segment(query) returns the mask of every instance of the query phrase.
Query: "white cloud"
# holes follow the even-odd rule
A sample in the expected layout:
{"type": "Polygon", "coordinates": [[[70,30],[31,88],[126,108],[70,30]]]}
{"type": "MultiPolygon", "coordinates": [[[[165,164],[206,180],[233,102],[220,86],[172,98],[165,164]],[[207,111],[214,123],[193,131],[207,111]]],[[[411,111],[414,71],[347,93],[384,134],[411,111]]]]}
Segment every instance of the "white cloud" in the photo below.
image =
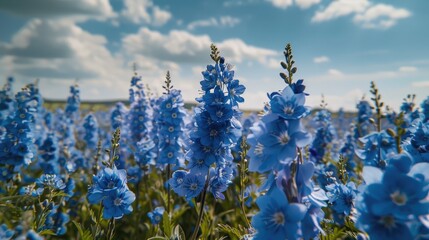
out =
{"type": "Polygon", "coordinates": [[[154,6],[153,9],[153,19],[152,21],[153,25],[158,26],[164,25],[166,23],[170,20],[172,16],[170,12],[161,9],[157,6],[154,6]]]}
{"type": "Polygon", "coordinates": [[[335,0],[337,1],[333,1],[325,8],[316,12],[312,19],[313,22],[321,22],[331,20],[339,17],[362,12],[366,10],[369,6],[370,4],[368,0],[335,0]]]}
{"type": "Polygon", "coordinates": [[[163,25],[170,20],[172,16],[170,12],[166,10],[161,9],[152,2],[152,0],[124,0],[124,8],[121,13],[124,18],[136,24],[144,23],[151,24],[155,26],[159,26],[163,25]]]}
{"type": "Polygon", "coordinates": [[[188,30],[193,30],[199,27],[212,27],[210,26],[219,27],[233,27],[238,24],[240,23],[240,19],[229,16],[222,16],[218,19],[214,18],[214,17],[207,19],[195,21],[188,24],[187,27],[188,30]]]}
{"type": "Polygon", "coordinates": [[[414,82],[411,84],[413,88],[414,87],[418,88],[422,87],[426,88],[429,87],[429,81],[420,81],[418,82],[414,82]]]}
{"type": "MultiPolygon", "coordinates": [[[[186,31],[174,30],[165,35],[159,32],[151,30],[147,28],[142,28],[135,34],[126,35],[122,40],[124,51],[130,55],[141,54],[148,58],[156,59],[162,61],[168,61],[186,63],[198,63],[210,61],[208,54],[210,46],[214,41],[207,35],[194,35],[186,31]]],[[[253,46],[247,44],[240,39],[227,39],[216,44],[221,51],[221,55],[226,57],[228,62],[234,63],[240,63],[244,61],[256,61],[262,64],[266,64],[266,60],[270,57],[277,56],[276,52],[272,50],[253,46]]]]}
{"type": "Polygon", "coordinates": [[[305,9],[317,4],[318,4],[322,1],[320,0],[295,0],[295,4],[299,7],[303,9],[305,9]]]}
{"type": "Polygon", "coordinates": [[[337,0],[332,2],[326,7],[316,12],[312,19],[313,22],[322,22],[332,20],[344,16],[353,15],[353,22],[358,25],[364,28],[379,29],[386,29],[395,25],[397,21],[411,16],[411,14],[408,10],[401,8],[395,8],[394,6],[385,4],[374,4],[368,0],[337,0]]]}
{"type": "Polygon", "coordinates": [[[328,71],[328,75],[335,77],[340,77],[344,75],[342,72],[336,69],[329,69],[328,71]]]}
{"type": "Polygon", "coordinates": [[[280,8],[285,9],[293,5],[293,0],[267,0],[270,1],[273,6],[280,8]]]}
{"type": "Polygon", "coordinates": [[[391,27],[395,25],[398,20],[410,17],[411,13],[408,10],[400,8],[397,9],[390,5],[382,4],[378,4],[369,8],[364,12],[355,15],[353,21],[365,28],[378,29],[386,29],[391,27]]]}
{"type": "Polygon", "coordinates": [[[416,72],[417,70],[417,68],[413,66],[401,66],[399,69],[400,72],[405,72],[409,73],[412,72],[416,72]]]}
{"type": "Polygon", "coordinates": [[[106,47],[107,40],[104,36],[92,34],[85,31],[74,23],[69,21],[59,21],[35,19],[29,22],[13,36],[10,42],[6,43],[1,43],[2,47],[0,50],[2,56],[1,60],[6,74],[12,74],[27,78],[62,79],[73,79],[77,78],[85,80],[97,79],[103,81],[103,86],[111,85],[120,78],[126,76],[127,71],[122,70],[125,68],[121,56],[113,56],[106,47]]]}
{"type": "Polygon", "coordinates": [[[113,17],[115,14],[108,0],[77,0],[69,1],[47,0],[33,0],[29,1],[23,0],[15,0],[11,1],[0,1],[0,10],[25,17],[50,18],[63,18],[61,19],[69,18],[77,20],[85,20],[89,18],[100,19],[100,20],[113,17]]]}
{"type": "Polygon", "coordinates": [[[295,4],[300,8],[302,9],[306,9],[321,2],[321,0],[266,0],[268,1],[275,7],[283,9],[286,9],[291,6],[295,4]]]}
{"type": "Polygon", "coordinates": [[[273,69],[277,69],[280,70],[281,68],[280,61],[278,59],[274,58],[268,58],[266,64],[269,68],[273,69]]]}
{"type": "Polygon", "coordinates": [[[330,61],[329,57],[325,56],[320,56],[313,58],[314,63],[318,63],[317,64],[321,63],[325,63],[330,61]]]}
{"type": "Polygon", "coordinates": [[[240,23],[242,21],[239,19],[234,17],[228,16],[221,16],[219,21],[221,26],[227,26],[232,27],[240,23]]]}

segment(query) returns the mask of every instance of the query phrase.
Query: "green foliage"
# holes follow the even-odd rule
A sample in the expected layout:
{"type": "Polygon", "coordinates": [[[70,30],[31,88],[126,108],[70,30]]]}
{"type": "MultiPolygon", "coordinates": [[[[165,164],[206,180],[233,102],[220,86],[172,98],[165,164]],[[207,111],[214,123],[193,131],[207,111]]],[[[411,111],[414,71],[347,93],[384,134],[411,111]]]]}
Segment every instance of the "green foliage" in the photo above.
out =
{"type": "Polygon", "coordinates": [[[80,223],[75,222],[77,221],[72,221],[75,226],[77,229],[79,234],[79,238],[82,240],[89,240],[93,239],[93,237],[90,230],[86,229],[84,230],[80,223]]]}
{"type": "Polygon", "coordinates": [[[166,212],[164,212],[162,220],[163,224],[163,230],[164,234],[168,237],[170,237],[172,236],[173,228],[174,227],[171,222],[169,214],[166,212]]]}
{"type": "Polygon", "coordinates": [[[330,220],[326,220],[322,221],[321,225],[322,229],[323,227],[324,233],[320,233],[319,236],[320,240],[330,240],[345,239],[349,240],[353,239],[357,239],[358,234],[361,233],[355,226],[354,222],[348,217],[346,217],[344,221],[344,225],[339,225],[332,222],[327,222],[330,220]]]}
{"type": "Polygon", "coordinates": [[[231,226],[223,224],[218,224],[218,231],[224,233],[226,233],[230,239],[234,240],[237,239],[237,240],[242,238],[241,237],[247,233],[245,229],[244,228],[240,226],[240,228],[231,227],[231,226]]]}

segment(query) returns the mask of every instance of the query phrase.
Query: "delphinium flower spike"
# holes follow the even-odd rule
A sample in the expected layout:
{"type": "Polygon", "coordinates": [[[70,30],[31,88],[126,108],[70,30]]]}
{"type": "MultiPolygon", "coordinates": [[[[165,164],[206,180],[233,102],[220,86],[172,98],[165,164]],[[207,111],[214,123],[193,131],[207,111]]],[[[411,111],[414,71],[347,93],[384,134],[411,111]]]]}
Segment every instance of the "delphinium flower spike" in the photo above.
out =
{"type": "Polygon", "coordinates": [[[123,217],[124,215],[129,214],[133,211],[132,204],[135,200],[135,194],[127,187],[127,175],[125,169],[118,170],[114,162],[118,159],[117,152],[119,148],[120,138],[120,131],[118,128],[114,133],[111,142],[111,149],[108,151],[109,155],[109,160],[102,163],[106,166],[97,175],[93,177],[93,185],[89,188],[87,197],[90,204],[102,203],[103,219],[109,219],[107,238],[112,240],[114,228],[114,221],[123,217]]]}
{"type": "Polygon", "coordinates": [[[248,142],[250,146],[249,155],[250,159],[249,171],[268,174],[267,181],[262,188],[268,190],[267,194],[258,198],[256,202],[261,211],[252,218],[252,224],[257,232],[253,239],[265,239],[267,235],[277,239],[294,239],[301,238],[308,239],[316,237],[321,230],[319,224],[323,216],[322,206],[326,206],[326,196],[324,191],[314,186],[311,178],[314,173],[314,164],[310,162],[304,162],[302,148],[308,145],[311,141],[311,136],[302,127],[300,120],[308,115],[310,111],[308,107],[304,106],[306,93],[304,93],[305,87],[302,80],[293,83],[293,75],[298,69],[293,66],[294,62],[291,47],[288,43],[284,52],[286,61],[280,64],[288,72],[279,74],[287,85],[281,92],[274,92],[268,95],[270,103],[260,121],[255,123],[251,129],[252,133],[249,135],[248,142]]]}
{"type": "Polygon", "coordinates": [[[232,174],[232,159],[231,148],[234,146],[241,135],[241,125],[238,120],[240,113],[237,104],[245,100],[239,96],[244,92],[244,86],[240,85],[238,80],[234,79],[234,71],[232,71],[232,65],[226,63],[216,46],[212,43],[210,56],[215,63],[214,65],[208,65],[206,69],[202,74],[204,78],[200,83],[202,88],[203,96],[197,99],[199,105],[195,110],[195,124],[190,136],[191,141],[190,148],[186,155],[186,159],[188,160],[187,171],[179,170],[175,172],[169,182],[176,193],[189,199],[199,196],[201,193],[201,201],[199,215],[194,233],[191,239],[196,239],[202,218],[207,192],[211,192],[216,199],[224,199],[223,193],[231,182],[232,174]]]}
{"type": "Polygon", "coordinates": [[[33,130],[34,118],[33,114],[36,110],[34,107],[35,103],[31,96],[30,90],[28,88],[24,88],[16,94],[15,99],[17,108],[14,113],[8,116],[4,123],[5,129],[5,133],[0,136],[0,163],[2,174],[0,174],[1,180],[6,182],[12,179],[14,174],[20,172],[22,166],[26,166],[30,164],[34,157],[36,149],[35,150],[33,130]]]}
{"type": "MultiPolygon", "coordinates": [[[[171,177],[171,166],[174,165],[177,169],[184,161],[184,155],[182,150],[184,147],[180,137],[183,133],[185,112],[183,99],[180,91],[173,88],[170,72],[167,71],[163,87],[165,91],[163,95],[157,99],[156,104],[158,108],[154,115],[154,119],[156,120],[158,137],[157,141],[158,157],[155,165],[164,170],[166,164],[167,182],[171,177]]],[[[167,213],[170,213],[170,184],[167,184],[167,213]]]]}

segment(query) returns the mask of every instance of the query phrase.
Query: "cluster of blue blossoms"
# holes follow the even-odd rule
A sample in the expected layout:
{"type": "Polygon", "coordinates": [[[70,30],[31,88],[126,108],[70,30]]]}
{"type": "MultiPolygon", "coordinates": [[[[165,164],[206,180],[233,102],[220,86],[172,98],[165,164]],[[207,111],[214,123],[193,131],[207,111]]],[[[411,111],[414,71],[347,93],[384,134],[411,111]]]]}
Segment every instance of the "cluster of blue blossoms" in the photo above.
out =
{"type": "Polygon", "coordinates": [[[240,113],[237,105],[245,100],[240,95],[245,91],[245,87],[238,82],[240,81],[234,78],[234,71],[231,70],[232,66],[226,63],[223,57],[217,60],[215,65],[208,65],[206,70],[202,72],[204,79],[200,82],[204,95],[196,100],[201,104],[195,110],[195,116],[193,128],[190,134],[190,149],[186,154],[186,161],[188,159],[187,170],[178,170],[174,172],[172,177],[169,182],[173,189],[178,195],[183,196],[189,199],[196,197],[206,188],[212,193],[215,198],[224,199],[223,193],[231,182],[233,167],[231,148],[236,144],[241,135],[240,113]]]}
{"type": "Polygon", "coordinates": [[[162,95],[157,101],[157,106],[156,113],[154,117],[157,122],[158,154],[156,164],[161,167],[166,164],[173,164],[179,166],[184,164],[183,152],[184,144],[181,137],[183,133],[184,125],[184,118],[186,115],[184,108],[184,103],[180,91],[172,88],[168,93],[162,95]]]}
{"type": "Polygon", "coordinates": [[[327,206],[326,201],[327,197],[324,191],[316,186],[312,179],[315,169],[314,163],[308,160],[304,162],[303,148],[311,143],[311,136],[302,128],[300,120],[309,114],[309,108],[305,106],[305,97],[303,81],[299,80],[295,83],[289,85],[280,92],[275,92],[268,95],[270,102],[265,115],[251,128],[252,132],[249,136],[248,141],[250,145],[249,155],[250,159],[249,170],[267,174],[267,180],[261,190],[267,190],[267,193],[255,200],[261,211],[252,218],[252,224],[257,232],[253,239],[264,239],[270,235],[275,239],[311,239],[317,236],[321,230],[320,223],[324,215],[321,207],[327,206]]]}
{"type": "Polygon", "coordinates": [[[114,165],[112,168],[106,167],[95,176],[93,178],[93,184],[90,188],[88,192],[88,199],[89,203],[93,204],[97,204],[101,202],[103,207],[103,218],[108,219],[114,218],[117,219],[122,218],[124,214],[128,214],[132,212],[133,209],[131,205],[135,200],[135,194],[131,191],[129,189],[127,185],[127,176],[126,171],[122,169],[118,170],[114,165]]]}

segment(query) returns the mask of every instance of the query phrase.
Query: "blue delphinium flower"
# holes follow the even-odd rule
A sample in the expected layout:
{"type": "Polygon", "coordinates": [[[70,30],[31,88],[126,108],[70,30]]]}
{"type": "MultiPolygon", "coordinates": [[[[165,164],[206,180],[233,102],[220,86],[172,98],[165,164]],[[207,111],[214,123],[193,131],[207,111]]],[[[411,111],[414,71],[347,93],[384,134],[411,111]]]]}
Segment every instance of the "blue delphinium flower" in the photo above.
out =
{"type": "Polygon", "coordinates": [[[429,123],[424,123],[420,121],[416,121],[413,127],[409,127],[410,133],[410,137],[404,142],[403,147],[406,150],[411,154],[416,162],[429,162],[429,123]]]}
{"type": "Polygon", "coordinates": [[[71,122],[72,123],[76,123],[79,119],[80,115],[79,111],[80,105],[80,91],[79,86],[76,84],[70,87],[70,94],[72,94],[68,97],[67,102],[65,109],[65,114],[67,117],[71,122]]]}
{"type": "Polygon", "coordinates": [[[357,149],[356,153],[359,158],[363,160],[365,165],[376,166],[381,167],[379,168],[384,168],[386,165],[385,161],[388,156],[396,153],[396,145],[394,139],[385,131],[379,132],[374,132],[364,137],[359,139],[363,145],[363,149],[357,149]]]}
{"type": "Polygon", "coordinates": [[[120,189],[127,188],[127,178],[126,171],[122,169],[120,170],[114,167],[115,168],[105,168],[101,171],[95,176],[93,176],[93,184],[90,188],[88,192],[88,199],[91,204],[95,204],[101,201],[103,197],[107,196],[109,192],[116,189],[120,189]]]}
{"type": "Polygon", "coordinates": [[[372,116],[372,110],[371,106],[369,102],[365,100],[361,100],[356,106],[358,110],[357,117],[357,121],[355,131],[355,138],[359,138],[365,136],[369,134],[371,125],[370,120],[372,116]]]}
{"type": "Polygon", "coordinates": [[[134,154],[136,161],[140,167],[144,166],[148,164],[154,164],[154,161],[156,157],[156,151],[155,153],[156,146],[152,139],[147,136],[144,136],[138,143],[137,141],[136,148],[137,148],[134,154]]]}
{"type": "Polygon", "coordinates": [[[93,185],[89,188],[87,197],[90,204],[96,204],[102,201],[103,207],[103,218],[107,219],[116,218],[114,219],[121,218],[125,214],[129,214],[133,211],[131,204],[135,201],[135,197],[134,193],[130,191],[127,185],[127,178],[126,171],[122,169],[118,170],[114,165],[113,168],[106,167],[95,176],[93,178],[93,185]]]}
{"type": "Polygon", "coordinates": [[[10,114],[14,111],[14,104],[12,86],[13,82],[13,78],[8,78],[8,80],[1,90],[0,91],[0,126],[3,126],[4,121],[5,121],[10,114]]]}
{"type": "Polygon", "coordinates": [[[140,166],[136,165],[138,166],[128,167],[127,170],[127,174],[128,182],[135,184],[141,181],[141,180],[143,176],[143,171],[140,166]]]}
{"type": "Polygon", "coordinates": [[[417,216],[427,214],[429,213],[429,201],[424,201],[428,195],[429,191],[427,184],[419,179],[400,173],[393,168],[388,168],[384,174],[381,183],[374,183],[368,186],[367,186],[365,195],[370,211],[377,215],[382,216],[390,214],[391,215],[398,218],[406,218],[411,214],[417,216]]]}
{"type": "Polygon", "coordinates": [[[306,216],[307,208],[304,204],[298,203],[289,203],[284,193],[277,188],[274,188],[264,196],[260,196],[256,201],[257,204],[261,211],[252,218],[252,225],[257,231],[257,233],[253,239],[267,239],[268,236],[273,239],[297,239],[300,237],[299,232],[300,222],[306,216]]]}
{"type": "Polygon", "coordinates": [[[415,239],[419,233],[411,226],[419,226],[422,220],[421,216],[429,215],[429,199],[427,199],[429,191],[429,177],[427,174],[429,167],[429,163],[418,163],[410,168],[402,168],[397,166],[409,165],[407,158],[397,158],[397,161],[405,161],[404,165],[397,163],[386,168],[384,172],[374,167],[365,167],[363,175],[364,179],[367,184],[362,194],[361,200],[357,204],[359,216],[357,220],[357,225],[363,230],[367,232],[371,239],[415,239]]]}
{"type": "Polygon", "coordinates": [[[58,139],[55,134],[56,133],[49,133],[46,137],[41,146],[39,147],[40,159],[44,161],[40,162],[41,167],[46,174],[60,174],[59,157],[60,151],[58,143],[58,139]]]}
{"type": "Polygon", "coordinates": [[[233,156],[230,149],[234,147],[241,135],[241,124],[238,120],[241,114],[238,108],[238,103],[244,101],[240,95],[244,92],[245,87],[239,84],[238,80],[234,79],[234,71],[231,70],[232,66],[226,63],[224,58],[215,59],[216,65],[208,65],[206,70],[202,74],[204,78],[200,83],[204,92],[203,96],[197,99],[199,106],[195,110],[195,118],[190,135],[190,142],[189,146],[190,150],[186,154],[187,164],[188,171],[175,173],[169,182],[176,193],[189,199],[197,196],[207,187],[208,191],[212,193],[215,198],[224,198],[222,192],[226,190],[231,181],[232,174],[225,174],[231,172],[233,156]],[[177,180],[183,181],[180,185],[177,180]]]}
{"type": "MultiPolygon", "coordinates": [[[[311,140],[311,136],[302,129],[299,120],[295,119],[305,116],[306,114],[291,115],[289,119],[284,119],[287,117],[280,114],[269,113],[263,117],[261,121],[256,123],[251,129],[252,133],[249,135],[248,142],[250,146],[249,154],[250,158],[249,170],[251,171],[266,172],[270,170],[277,170],[281,168],[281,164],[294,160],[297,155],[296,150],[297,147],[303,147],[309,144],[311,140]]],[[[294,94],[289,86],[282,90],[290,94],[294,94]]],[[[277,94],[274,98],[279,98],[284,97],[284,95],[277,94]]],[[[303,94],[299,96],[302,98],[306,95],[303,94]]],[[[302,105],[305,102],[301,101],[302,105]]]]}
{"type": "Polygon", "coordinates": [[[326,153],[327,146],[333,141],[336,133],[334,128],[332,124],[330,122],[326,124],[325,124],[321,127],[317,129],[315,136],[310,148],[311,160],[315,162],[316,163],[321,164],[326,153]]]}
{"type": "Polygon", "coordinates": [[[343,159],[347,162],[346,167],[347,172],[349,176],[354,176],[356,175],[354,169],[356,166],[356,162],[354,157],[355,155],[355,145],[353,137],[350,133],[346,133],[345,136],[345,140],[342,146],[339,151],[339,154],[343,156],[343,159]]]}
{"type": "Polygon", "coordinates": [[[125,215],[130,214],[133,210],[132,204],[135,200],[135,194],[127,188],[118,188],[111,191],[104,197],[102,201],[104,209],[103,210],[103,218],[108,219],[114,218],[117,219],[121,218],[125,215]]]}
{"type": "Polygon", "coordinates": [[[295,93],[292,88],[293,87],[287,86],[280,94],[276,94],[271,97],[270,102],[271,110],[273,114],[277,114],[281,118],[290,120],[293,119],[299,119],[306,116],[310,113],[310,109],[308,107],[304,106],[305,102],[305,93],[295,93]]]}
{"type": "Polygon", "coordinates": [[[150,106],[150,101],[146,95],[143,88],[143,83],[140,76],[134,76],[131,81],[131,89],[134,89],[132,94],[133,96],[130,102],[130,108],[127,115],[127,140],[131,144],[135,144],[140,141],[143,137],[147,136],[151,130],[152,126],[152,110],[150,106]]]}
{"type": "Polygon", "coordinates": [[[125,122],[125,118],[127,110],[125,106],[122,102],[118,102],[112,110],[110,115],[111,127],[112,130],[116,130],[118,128],[122,128],[125,122]]]}
{"type": "Polygon", "coordinates": [[[172,175],[172,177],[168,182],[172,188],[178,195],[182,196],[186,195],[185,194],[183,187],[182,188],[184,180],[188,173],[187,171],[183,170],[176,170],[172,175]]]}
{"type": "Polygon", "coordinates": [[[1,226],[0,224],[0,239],[8,240],[12,238],[14,234],[14,231],[9,229],[8,228],[6,224],[2,224],[1,226]]]}
{"type": "Polygon", "coordinates": [[[8,166],[5,168],[10,168],[15,172],[19,170],[22,165],[29,165],[34,157],[35,150],[33,130],[34,122],[34,116],[33,114],[35,110],[34,106],[35,104],[28,88],[24,88],[19,92],[15,96],[17,107],[15,113],[10,115],[4,122],[4,127],[5,129],[0,142],[0,164],[8,166]]]}
{"type": "Polygon", "coordinates": [[[427,97],[427,98],[423,100],[420,106],[421,106],[422,112],[423,113],[425,117],[424,121],[427,122],[429,119],[429,97],[427,97]]]}
{"type": "Polygon", "coordinates": [[[149,218],[152,224],[156,225],[160,223],[162,220],[163,215],[165,210],[164,207],[156,207],[153,211],[148,213],[147,215],[149,218]]]}
{"type": "Polygon", "coordinates": [[[327,194],[329,199],[329,203],[332,204],[332,208],[336,214],[348,216],[350,215],[355,200],[358,192],[354,183],[349,181],[347,184],[337,183],[331,184],[326,186],[327,194]]]}
{"type": "Polygon", "coordinates": [[[159,151],[157,160],[157,164],[161,166],[165,164],[174,164],[178,165],[182,162],[183,154],[183,145],[179,137],[182,135],[184,124],[183,119],[186,114],[184,108],[184,103],[180,91],[175,89],[169,89],[167,93],[163,94],[157,101],[159,108],[156,115],[158,136],[158,147],[159,151]]]}
{"type": "Polygon", "coordinates": [[[43,230],[50,230],[54,232],[55,234],[60,236],[63,235],[67,232],[67,228],[66,224],[70,221],[70,217],[65,213],[61,211],[60,207],[56,206],[54,206],[52,210],[49,213],[46,218],[45,223],[43,227],[43,230]]]}
{"type": "Polygon", "coordinates": [[[86,143],[86,148],[90,150],[95,150],[96,147],[98,142],[99,137],[98,134],[98,124],[97,120],[93,114],[89,114],[84,117],[82,127],[82,137],[81,135],[82,140],[86,143]]]}
{"type": "Polygon", "coordinates": [[[64,182],[58,175],[52,174],[43,174],[41,177],[36,180],[36,186],[42,189],[45,188],[53,189],[58,190],[64,190],[66,186],[64,182]]]}
{"type": "MultiPolygon", "coordinates": [[[[185,198],[189,199],[193,198],[199,195],[204,188],[205,180],[205,176],[202,174],[200,174],[188,173],[183,180],[183,184],[181,186],[185,198]]],[[[177,192],[178,193],[181,191],[177,192]]]]}
{"type": "MultiPolygon", "coordinates": [[[[271,103],[266,105],[264,114],[260,121],[255,123],[252,128],[248,140],[250,147],[248,154],[250,158],[249,170],[267,174],[267,181],[261,186],[260,190],[267,190],[266,195],[260,196],[256,201],[261,211],[252,218],[252,224],[257,232],[253,239],[265,239],[269,237],[275,239],[313,239],[322,231],[320,224],[324,214],[320,207],[326,206],[327,199],[325,191],[314,185],[312,178],[315,168],[314,163],[304,157],[302,148],[311,143],[311,136],[301,126],[300,120],[309,114],[309,108],[304,106],[306,93],[304,93],[305,87],[302,80],[293,83],[292,74],[296,72],[296,67],[289,71],[289,76],[283,73],[279,74],[289,85],[281,91],[268,94],[271,103]]],[[[291,69],[294,61],[290,61],[291,55],[290,45],[287,45],[285,55],[287,62],[280,64],[286,69],[291,69]]]]}

